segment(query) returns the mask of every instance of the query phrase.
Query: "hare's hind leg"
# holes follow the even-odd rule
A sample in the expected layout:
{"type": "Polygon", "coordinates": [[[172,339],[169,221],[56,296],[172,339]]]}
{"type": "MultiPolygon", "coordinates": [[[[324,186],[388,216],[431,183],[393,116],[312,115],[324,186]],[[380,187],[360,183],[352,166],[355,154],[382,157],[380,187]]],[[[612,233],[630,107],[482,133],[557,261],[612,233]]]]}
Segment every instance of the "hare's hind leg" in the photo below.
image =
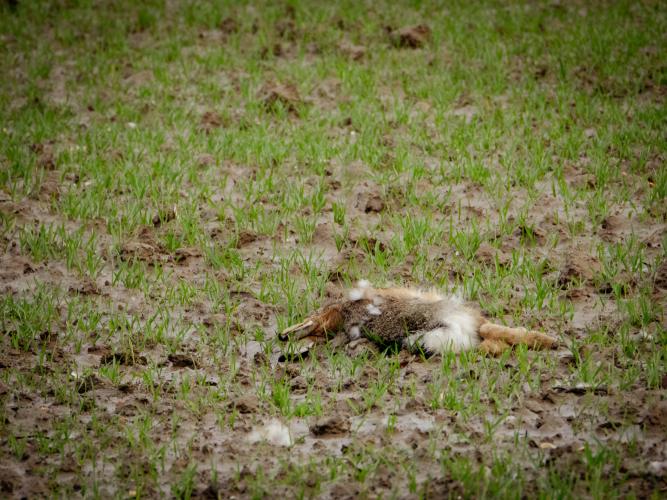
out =
{"type": "Polygon", "coordinates": [[[512,347],[509,344],[502,340],[494,339],[485,339],[479,344],[478,349],[485,354],[493,356],[497,356],[501,354],[512,347]]]}
{"type": "Polygon", "coordinates": [[[557,340],[543,333],[539,332],[526,330],[525,328],[513,328],[488,322],[481,325],[479,329],[479,335],[484,341],[488,340],[501,341],[510,345],[524,344],[531,348],[538,349],[550,349],[556,347],[558,344],[557,340]]]}

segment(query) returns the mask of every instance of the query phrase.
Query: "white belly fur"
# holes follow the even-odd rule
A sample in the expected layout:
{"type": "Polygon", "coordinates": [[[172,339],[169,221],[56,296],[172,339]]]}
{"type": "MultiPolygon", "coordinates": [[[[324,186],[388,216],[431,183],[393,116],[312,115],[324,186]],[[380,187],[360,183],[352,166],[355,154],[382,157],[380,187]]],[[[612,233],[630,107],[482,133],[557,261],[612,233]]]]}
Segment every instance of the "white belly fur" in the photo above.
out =
{"type": "Polygon", "coordinates": [[[429,331],[412,334],[404,340],[405,347],[411,350],[418,346],[424,351],[433,354],[441,354],[447,352],[459,353],[460,352],[474,349],[480,344],[481,340],[478,333],[478,326],[479,320],[477,316],[465,309],[447,313],[445,317],[441,318],[441,323],[446,326],[439,327],[429,331]]]}
{"type": "Polygon", "coordinates": [[[432,353],[457,352],[468,351],[475,348],[479,345],[479,337],[476,330],[467,328],[459,323],[454,322],[447,327],[438,328],[425,333],[422,337],[420,342],[424,350],[432,353]]]}
{"type": "Polygon", "coordinates": [[[432,330],[424,334],[421,341],[424,349],[431,353],[460,352],[474,349],[480,344],[481,340],[478,333],[479,321],[478,315],[464,307],[460,298],[456,296],[445,297],[441,296],[442,306],[439,319],[443,326],[432,330]]]}

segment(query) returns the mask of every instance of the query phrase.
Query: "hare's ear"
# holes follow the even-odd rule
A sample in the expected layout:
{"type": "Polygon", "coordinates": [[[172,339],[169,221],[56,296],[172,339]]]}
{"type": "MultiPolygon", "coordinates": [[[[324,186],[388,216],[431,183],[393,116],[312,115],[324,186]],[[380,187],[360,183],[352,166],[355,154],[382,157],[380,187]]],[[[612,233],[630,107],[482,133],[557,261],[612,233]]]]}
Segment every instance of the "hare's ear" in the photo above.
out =
{"type": "Polygon", "coordinates": [[[304,338],[312,333],[317,327],[315,322],[311,317],[305,321],[301,323],[291,326],[282,331],[279,335],[279,340],[285,341],[292,337],[297,340],[304,338]]]}
{"type": "Polygon", "coordinates": [[[331,332],[336,332],[343,324],[344,320],[341,305],[334,305],[326,308],[321,312],[311,316],[301,323],[289,327],[279,334],[279,340],[287,340],[290,338],[297,340],[304,338],[310,335],[317,336],[321,336],[331,332]]]}

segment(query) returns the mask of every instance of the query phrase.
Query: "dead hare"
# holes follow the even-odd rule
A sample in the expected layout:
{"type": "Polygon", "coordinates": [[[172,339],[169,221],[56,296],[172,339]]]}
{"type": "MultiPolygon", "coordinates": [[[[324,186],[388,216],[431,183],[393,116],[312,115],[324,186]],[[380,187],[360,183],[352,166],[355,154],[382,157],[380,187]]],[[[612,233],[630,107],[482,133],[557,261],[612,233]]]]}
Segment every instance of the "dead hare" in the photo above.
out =
{"type": "Polygon", "coordinates": [[[311,315],[304,321],[285,329],[279,336],[280,340],[309,340],[316,344],[329,341],[335,346],[341,346],[356,342],[371,342],[382,348],[393,346],[423,353],[429,355],[478,349],[487,354],[497,355],[515,345],[523,344],[533,349],[548,349],[557,347],[558,341],[546,334],[521,328],[513,328],[495,324],[486,319],[476,307],[465,303],[459,297],[443,295],[434,291],[424,291],[408,288],[374,288],[363,279],[348,294],[347,298],[328,305],[311,315]]]}

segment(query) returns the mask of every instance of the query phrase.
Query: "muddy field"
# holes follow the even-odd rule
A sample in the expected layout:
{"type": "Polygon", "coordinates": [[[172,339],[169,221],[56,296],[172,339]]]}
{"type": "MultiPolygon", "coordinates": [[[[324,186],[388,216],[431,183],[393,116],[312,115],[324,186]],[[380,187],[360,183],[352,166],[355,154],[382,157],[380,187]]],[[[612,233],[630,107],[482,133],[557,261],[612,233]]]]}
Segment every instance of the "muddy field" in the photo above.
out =
{"type": "Polygon", "coordinates": [[[1,2],[0,6],[0,497],[321,497],[325,498],[560,497],[667,496],[667,166],[667,9],[662,2],[455,3],[443,7],[424,2],[225,3],[154,0],[145,3],[80,1],[1,2]],[[293,346],[278,341],[276,333],[337,296],[361,278],[376,284],[437,288],[464,296],[497,322],[546,331],[561,341],[554,351],[515,350],[492,358],[476,352],[435,357],[322,346],[300,357],[284,356],[293,346]]]}

